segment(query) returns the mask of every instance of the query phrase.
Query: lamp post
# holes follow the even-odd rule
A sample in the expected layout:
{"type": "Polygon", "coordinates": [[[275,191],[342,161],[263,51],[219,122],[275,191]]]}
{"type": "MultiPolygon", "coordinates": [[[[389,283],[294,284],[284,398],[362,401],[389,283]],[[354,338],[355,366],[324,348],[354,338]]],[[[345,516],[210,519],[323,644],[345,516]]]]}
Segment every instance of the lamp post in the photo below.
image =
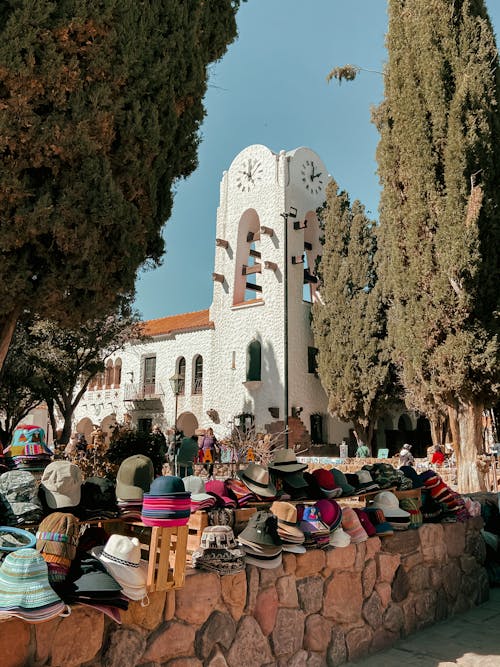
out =
{"type": "Polygon", "coordinates": [[[178,402],[178,398],[184,377],[178,373],[177,373],[168,379],[175,397],[175,402],[174,425],[175,432],[177,435],[177,418],[178,402]]]}

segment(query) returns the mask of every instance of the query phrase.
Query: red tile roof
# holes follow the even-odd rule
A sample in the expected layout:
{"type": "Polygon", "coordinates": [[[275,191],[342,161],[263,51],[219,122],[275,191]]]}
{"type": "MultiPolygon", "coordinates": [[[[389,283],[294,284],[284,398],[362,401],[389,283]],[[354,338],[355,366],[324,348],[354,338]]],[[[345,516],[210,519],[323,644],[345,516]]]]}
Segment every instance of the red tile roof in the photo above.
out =
{"type": "Polygon", "coordinates": [[[187,313],[146,321],[143,324],[144,328],[143,330],[145,334],[151,336],[164,335],[179,332],[209,328],[214,328],[213,322],[209,320],[209,309],[200,311],[187,313]]]}

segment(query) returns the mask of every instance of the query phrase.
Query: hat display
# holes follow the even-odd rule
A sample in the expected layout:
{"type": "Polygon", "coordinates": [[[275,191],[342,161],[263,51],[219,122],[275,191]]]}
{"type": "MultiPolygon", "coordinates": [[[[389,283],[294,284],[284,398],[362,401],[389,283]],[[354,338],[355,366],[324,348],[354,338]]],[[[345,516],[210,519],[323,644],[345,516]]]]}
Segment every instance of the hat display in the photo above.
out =
{"type": "Polygon", "coordinates": [[[337,528],[330,533],[329,545],[336,548],[342,548],[351,545],[351,538],[349,534],[344,531],[340,523],[337,528]]]}
{"type": "Polygon", "coordinates": [[[193,512],[198,510],[211,508],[216,504],[216,500],[213,495],[207,494],[204,480],[200,477],[193,475],[182,478],[183,480],[185,490],[191,494],[191,511],[193,512]]]}
{"type": "Polygon", "coordinates": [[[341,522],[342,516],[342,511],[340,505],[333,499],[321,499],[316,502],[316,506],[319,510],[322,522],[326,524],[331,532],[335,530],[341,522]]]}
{"type": "Polygon", "coordinates": [[[138,454],[126,458],[121,464],[118,471],[116,481],[116,494],[119,499],[126,500],[141,500],[145,491],[149,491],[152,482],[154,478],[154,469],[153,464],[150,458],[146,456],[138,454]]]}
{"type": "Polygon", "coordinates": [[[271,513],[277,517],[277,531],[279,536],[283,543],[299,544],[300,546],[304,541],[304,535],[297,525],[297,511],[295,506],[290,503],[282,501],[274,501],[270,508],[271,513]]]}
{"type": "Polygon", "coordinates": [[[126,536],[113,534],[109,538],[104,547],[96,547],[92,549],[91,554],[102,562],[108,572],[120,585],[124,594],[132,600],[140,600],[146,596],[147,568],[147,562],[141,559],[141,552],[139,540],[135,537],[131,538],[126,536]]]}
{"type": "Polygon", "coordinates": [[[205,483],[205,491],[209,494],[213,496],[218,504],[222,506],[229,507],[237,507],[237,502],[233,499],[228,496],[226,488],[224,482],[217,480],[210,480],[205,483]]]}
{"type": "Polygon", "coordinates": [[[360,521],[358,516],[352,507],[345,507],[342,511],[342,527],[344,530],[350,537],[352,543],[356,544],[367,540],[368,536],[360,521]]]}
{"type": "Polygon", "coordinates": [[[399,501],[395,494],[389,491],[382,491],[373,498],[372,505],[374,507],[382,509],[386,518],[390,521],[394,517],[409,519],[410,515],[409,513],[399,507],[399,501]]]}
{"type": "Polygon", "coordinates": [[[115,485],[111,479],[103,477],[89,477],[84,482],[81,489],[81,504],[83,512],[86,518],[114,518],[117,514],[117,503],[115,485]]]}
{"type": "Polygon", "coordinates": [[[245,553],[245,559],[247,563],[255,565],[262,568],[271,569],[281,565],[282,559],[282,542],[277,531],[277,519],[272,513],[264,511],[258,511],[250,517],[247,525],[238,537],[238,541],[242,549],[245,553]]]}
{"type": "Polygon", "coordinates": [[[368,514],[363,509],[359,508],[353,508],[357,515],[363,528],[369,537],[376,536],[376,530],[370,519],[368,514]]]}
{"type": "Polygon", "coordinates": [[[368,470],[362,469],[357,472],[356,474],[358,481],[358,489],[366,493],[371,491],[375,491],[380,489],[379,485],[373,481],[372,476],[368,470]]]}
{"type": "Polygon", "coordinates": [[[49,464],[45,469],[42,475],[40,486],[44,493],[46,502],[49,508],[54,509],[79,506],[81,497],[82,475],[79,467],[68,461],[57,460],[49,464]]]}
{"type": "Polygon", "coordinates": [[[149,493],[144,493],[141,514],[141,519],[144,524],[150,526],[173,527],[185,525],[188,523],[191,512],[191,506],[190,493],[185,490],[184,483],[182,479],[176,476],[160,476],[153,480],[149,493]]]}
{"type": "Polygon", "coordinates": [[[332,467],[331,471],[335,481],[336,485],[342,489],[342,495],[350,495],[354,494],[356,489],[353,485],[349,484],[344,473],[342,471],[332,467]]]}
{"type": "Polygon", "coordinates": [[[243,570],[245,565],[244,556],[244,552],[237,546],[232,529],[228,526],[210,526],[205,528],[202,534],[200,548],[192,554],[192,563],[194,567],[216,572],[221,575],[229,574],[233,574],[243,570]]]}
{"type": "Polygon", "coordinates": [[[0,567],[0,618],[6,616],[16,616],[32,623],[37,623],[46,621],[61,615],[67,611],[66,606],[49,584],[47,565],[40,553],[34,548],[26,548],[8,553],[0,567]]]}
{"type": "Polygon", "coordinates": [[[420,488],[424,486],[424,483],[419,474],[415,470],[412,466],[402,466],[398,469],[407,478],[412,482],[412,488],[420,488]]]}
{"type": "Polygon", "coordinates": [[[372,507],[366,507],[364,510],[370,520],[370,522],[374,525],[377,536],[383,536],[392,535],[394,531],[390,523],[386,519],[382,509],[372,507]]]}
{"type": "Polygon", "coordinates": [[[322,493],[322,495],[330,498],[337,497],[342,494],[342,488],[337,485],[331,470],[320,468],[314,470],[312,473],[313,477],[315,478],[322,493]]]}
{"type": "Polygon", "coordinates": [[[277,492],[269,477],[269,470],[260,465],[250,462],[246,469],[237,472],[239,479],[247,486],[250,491],[258,496],[268,498],[274,498],[277,492]]]}
{"type": "Polygon", "coordinates": [[[410,497],[399,498],[399,505],[402,510],[407,511],[410,515],[410,528],[417,528],[421,526],[423,522],[423,518],[421,510],[421,498],[416,496],[410,497]]]}
{"type": "Polygon", "coordinates": [[[296,458],[294,450],[288,448],[286,449],[279,449],[274,451],[273,458],[269,464],[268,467],[274,471],[287,474],[307,470],[307,464],[299,463],[296,458]]]}
{"type": "Polygon", "coordinates": [[[243,507],[249,503],[258,499],[257,495],[250,490],[249,487],[238,478],[231,478],[226,480],[224,484],[227,496],[235,498],[238,507],[243,507]]]}

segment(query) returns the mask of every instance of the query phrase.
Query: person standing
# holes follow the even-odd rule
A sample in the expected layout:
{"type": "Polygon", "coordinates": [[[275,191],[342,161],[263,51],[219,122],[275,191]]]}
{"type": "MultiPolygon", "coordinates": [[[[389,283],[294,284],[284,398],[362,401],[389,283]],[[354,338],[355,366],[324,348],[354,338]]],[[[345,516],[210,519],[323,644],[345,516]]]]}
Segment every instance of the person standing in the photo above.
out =
{"type": "Polygon", "coordinates": [[[202,439],[201,443],[201,447],[203,451],[203,460],[205,460],[207,452],[210,452],[212,463],[208,462],[203,465],[208,474],[208,478],[213,479],[214,463],[218,450],[217,441],[212,428],[210,427],[206,429],[205,434],[202,439]]]}
{"type": "Polygon", "coordinates": [[[399,456],[400,462],[400,466],[412,466],[414,462],[414,458],[411,452],[412,444],[404,443],[400,451],[399,456]]]}
{"type": "Polygon", "coordinates": [[[181,442],[177,457],[177,461],[179,466],[179,471],[180,477],[184,477],[193,475],[194,463],[197,459],[198,453],[198,436],[194,434],[190,437],[184,437],[181,442]]]}

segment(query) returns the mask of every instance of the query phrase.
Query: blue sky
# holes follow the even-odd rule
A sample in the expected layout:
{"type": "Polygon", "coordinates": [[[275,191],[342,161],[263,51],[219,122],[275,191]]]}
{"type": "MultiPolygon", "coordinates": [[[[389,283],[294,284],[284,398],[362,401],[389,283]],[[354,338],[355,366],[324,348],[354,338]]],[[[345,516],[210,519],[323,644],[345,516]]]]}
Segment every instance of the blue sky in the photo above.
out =
{"type": "MultiPolygon", "coordinates": [[[[370,108],[383,98],[383,82],[381,74],[362,72],[353,83],[326,83],[326,76],[334,66],[348,63],[381,72],[386,58],[384,42],[387,25],[386,0],[317,0],[313,3],[302,0],[251,0],[241,5],[238,15],[239,37],[220,62],[211,66],[209,87],[205,101],[207,113],[202,129],[198,168],[189,178],[177,183],[173,212],[164,229],[167,250],[162,267],[142,273],[137,284],[136,305],[144,320],[208,308],[212,298],[216,211],[218,204],[220,179],[237,153],[250,144],[264,144],[276,152],[306,145],[317,152],[341,187],[348,191],[352,199],[360,199],[373,217],[377,216],[379,189],[375,158],[378,135],[370,120],[370,108]]],[[[495,32],[500,33],[500,0],[486,0],[495,32]]]]}

